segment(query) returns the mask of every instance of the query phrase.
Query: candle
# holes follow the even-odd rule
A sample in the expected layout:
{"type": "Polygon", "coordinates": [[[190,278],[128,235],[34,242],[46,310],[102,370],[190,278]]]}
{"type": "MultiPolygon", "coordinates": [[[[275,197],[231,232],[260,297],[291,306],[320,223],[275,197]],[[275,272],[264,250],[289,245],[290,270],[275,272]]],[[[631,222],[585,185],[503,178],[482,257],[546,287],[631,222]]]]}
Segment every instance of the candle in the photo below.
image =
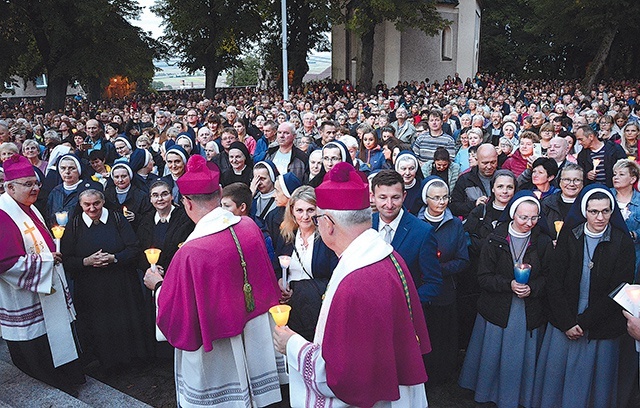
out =
{"type": "Polygon", "coordinates": [[[558,237],[564,223],[562,220],[557,220],[559,221],[554,221],[554,226],[558,237]]]}
{"type": "Polygon", "coordinates": [[[145,254],[147,259],[150,264],[151,268],[155,273],[156,270],[156,265],[159,259],[160,254],[161,250],[157,248],[149,248],[144,251],[145,254]]]}
{"type": "Polygon", "coordinates": [[[531,269],[531,265],[524,263],[522,264],[515,264],[514,267],[514,277],[517,283],[523,284],[527,284],[529,280],[531,269]]]}
{"type": "Polygon", "coordinates": [[[52,227],[52,231],[55,238],[56,248],[56,252],[60,252],[60,241],[64,233],[65,229],[65,227],[59,225],[57,226],[52,227]]]}
{"type": "Polygon", "coordinates": [[[289,267],[291,261],[291,257],[286,255],[281,255],[277,258],[279,258],[279,262],[282,269],[283,286],[286,290],[288,284],[288,280],[287,271],[289,267]]]}
{"type": "Polygon", "coordinates": [[[277,305],[269,308],[269,313],[271,314],[276,325],[280,327],[284,326],[288,323],[291,307],[292,306],[286,305],[277,305]]]}
{"type": "Polygon", "coordinates": [[[64,227],[67,225],[68,221],[68,212],[66,211],[61,211],[63,212],[59,212],[55,213],[56,221],[58,225],[64,227]]]}
{"type": "Polygon", "coordinates": [[[597,168],[600,164],[601,163],[601,159],[593,159],[593,170],[597,170],[597,168]]]}
{"type": "Polygon", "coordinates": [[[535,192],[534,190],[534,195],[536,196],[538,200],[541,198],[542,194],[542,192],[538,190],[536,190],[535,192]]]}
{"type": "Polygon", "coordinates": [[[128,210],[126,206],[123,206],[122,209],[123,209],[123,213],[126,217],[127,216],[128,210]]]}

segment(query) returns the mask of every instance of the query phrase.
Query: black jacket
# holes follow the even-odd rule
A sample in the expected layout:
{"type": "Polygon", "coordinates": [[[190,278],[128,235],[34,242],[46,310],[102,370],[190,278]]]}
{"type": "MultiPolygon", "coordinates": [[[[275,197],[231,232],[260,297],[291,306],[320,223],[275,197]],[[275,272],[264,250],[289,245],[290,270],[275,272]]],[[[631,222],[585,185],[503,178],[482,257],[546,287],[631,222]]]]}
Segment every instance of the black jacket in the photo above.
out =
{"type": "MultiPolygon", "coordinates": [[[[497,225],[495,230],[488,238],[487,244],[483,246],[480,257],[477,276],[481,292],[478,302],[478,311],[483,318],[492,323],[503,328],[507,327],[512,299],[514,294],[511,288],[511,283],[514,278],[514,263],[507,238],[509,222],[497,225]]],[[[551,239],[540,231],[540,227],[534,227],[531,233],[530,242],[524,254],[523,261],[531,265],[531,274],[528,284],[531,289],[531,295],[524,298],[527,329],[532,330],[545,324],[546,320],[544,312],[544,297],[548,266],[547,261],[552,249],[551,239]]]]}
{"type": "Polygon", "coordinates": [[[609,339],[617,337],[626,332],[626,321],[618,304],[607,295],[623,282],[632,282],[634,277],[635,254],[634,245],[629,234],[611,226],[606,230],[602,241],[597,246],[592,260],[594,264],[591,274],[589,294],[589,305],[584,312],[578,315],[578,306],[584,254],[584,236],[583,223],[573,229],[563,228],[557,241],[556,247],[553,253],[547,287],[547,296],[549,308],[549,319],[551,324],[563,332],[568,330],[577,324],[587,333],[589,339],[609,339]]]}
{"type": "MultiPolygon", "coordinates": [[[[175,207],[172,212],[167,231],[164,238],[164,243],[161,247],[156,245],[153,241],[155,221],[154,219],[156,212],[155,210],[148,213],[142,218],[137,231],[137,235],[142,249],[146,249],[152,247],[159,247],[162,251],[158,263],[166,270],[174,255],[177,251],[180,244],[182,244],[191,233],[195,227],[194,223],[187,215],[183,207],[175,207]]],[[[142,253],[139,264],[139,269],[146,270],[149,266],[144,254],[142,253]]]]}
{"type": "MultiPolygon", "coordinates": [[[[604,141],[604,163],[606,182],[607,187],[612,188],[613,186],[612,180],[613,176],[613,165],[620,159],[626,159],[627,155],[621,146],[611,141],[604,141]]],[[[584,184],[585,186],[594,182],[594,181],[587,178],[587,173],[593,169],[593,162],[590,155],[591,151],[590,149],[582,149],[578,155],[577,162],[584,170],[584,184]]]]}
{"type": "Polygon", "coordinates": [[[491,191],[486,191],[478,174],[478,166],[473,166],[471,170],[460,175],[452,192],[449,207],[453,214],[457,216],[467,217],[471,210],[476,207],[475,203],[478,197],[483,196],[491,197],[491,191]]]}

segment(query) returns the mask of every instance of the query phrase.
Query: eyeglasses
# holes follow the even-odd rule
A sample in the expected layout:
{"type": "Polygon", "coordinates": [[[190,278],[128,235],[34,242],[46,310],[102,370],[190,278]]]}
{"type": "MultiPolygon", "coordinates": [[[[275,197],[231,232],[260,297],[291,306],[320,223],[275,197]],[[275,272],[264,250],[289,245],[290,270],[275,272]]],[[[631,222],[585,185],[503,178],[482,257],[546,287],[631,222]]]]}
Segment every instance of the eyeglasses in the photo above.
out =
{"type": "Polygon", "coordinates": [[[516,214],[516,215],[520,221],[525,222],[525,223],[530,221],[535,223],[536,222],[542,217],[538,216],[528,216],[520,215],[516,214]]]}
{"type": "Polygon", "coordinates": [[[17,184],[27,188],[30,189],[34,188],[35,187],[41,188],[42,187],[42,183],[37,181],[31,181],[23,183],[14,181],[13,184],[17,184]]]}
{"type": "Polygon", "coordinates": [[[315,226],[318,226],[318,219],[324,217],[326,217],[331,223],[335,225],[334,221],[326,214],[317,214],[319,215],[315,215],[311,216],[312,221],[315,226]]]}
{"type": "Polygon", "coordinates": [[[440,197],[434,197],[426,196],[426,198],[431,200],[435,202],[448,202],[450,198],[449,194],[444,196],[440,197]]]}
{"type": "Polygon", "coordinates": [[[334,163],[341,162],[342,160],[342,158],[340,157],[330,157],[326,156],[322,158],[323,160],[324,161],[334,163]]]}
{"type": "Polygon", "coordinates": [[[592,215],[597,217],[598,215],[602,214],[603,216],[607,216],[611,214],[613,210],[609,209],[598,210],[592,209],[587,209],[586,212],[592,215]]]}
{"type": "Polygon", "coordinates": [[[150,195],[151,199],[167,198],[168,197],[172,194],[171,193],[167,191],[165,191],[161,193],[160,194],[154,193],[150,195]]]}
{"type": "Polygon", "coordinates": [[[582,183],[583,181],[583,179],[575,178],[576,179],[562,178],[560,180],[568,184],[572,184],[577,185],[582,183]]]}

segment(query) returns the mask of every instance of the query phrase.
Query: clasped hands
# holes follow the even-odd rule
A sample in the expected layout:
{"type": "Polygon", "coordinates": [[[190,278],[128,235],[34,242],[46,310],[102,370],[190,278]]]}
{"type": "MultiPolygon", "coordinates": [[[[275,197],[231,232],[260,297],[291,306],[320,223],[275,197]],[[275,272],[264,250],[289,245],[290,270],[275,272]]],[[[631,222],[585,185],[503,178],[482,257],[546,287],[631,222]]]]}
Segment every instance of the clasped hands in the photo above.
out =
{"type": "Polygon", "coordinates": [[[87,257],[83,259],[83,266],[90,266],[98,268],[105,267],[111,263],[115,263],[115,255],[105,252],[101,249],[87,257]]]}

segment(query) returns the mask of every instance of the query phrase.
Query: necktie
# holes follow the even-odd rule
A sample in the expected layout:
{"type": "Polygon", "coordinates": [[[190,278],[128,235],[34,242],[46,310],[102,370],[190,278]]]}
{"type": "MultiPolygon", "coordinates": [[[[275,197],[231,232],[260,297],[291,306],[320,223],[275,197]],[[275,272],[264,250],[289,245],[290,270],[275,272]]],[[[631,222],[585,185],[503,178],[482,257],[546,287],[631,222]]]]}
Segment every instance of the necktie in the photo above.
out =
{"type": "Polygon", "coordinates": [[[383,227],[383,239],[389,244],[391,244],[392,238],[392,233],[393,229],[388,224],[383,227]]]}

